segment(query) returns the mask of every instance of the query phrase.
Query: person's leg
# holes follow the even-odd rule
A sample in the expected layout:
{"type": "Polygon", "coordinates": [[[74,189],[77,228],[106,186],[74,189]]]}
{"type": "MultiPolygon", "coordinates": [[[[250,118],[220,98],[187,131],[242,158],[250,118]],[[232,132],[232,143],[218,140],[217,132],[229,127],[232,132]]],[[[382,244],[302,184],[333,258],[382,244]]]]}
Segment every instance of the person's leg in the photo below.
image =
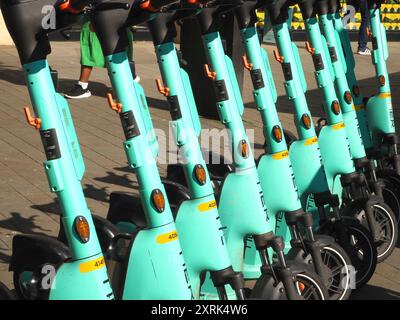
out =
{"type": "Polygon", "coordinates": [[[80,82],[87,83],[89,82],[89,80],[93,67],[89,66],[86,66],[82,65],[79,79],[80,82]]]}
{"type": "Polygon", "coordinates": [[[370,51],[367,47],[368,41],[368,30],[370,23],[370,14],[367,0],[360,0],[360,4],[361,22],[359,31],[358,48],[358,53],[362,54],[371,55],[370,51]]]}

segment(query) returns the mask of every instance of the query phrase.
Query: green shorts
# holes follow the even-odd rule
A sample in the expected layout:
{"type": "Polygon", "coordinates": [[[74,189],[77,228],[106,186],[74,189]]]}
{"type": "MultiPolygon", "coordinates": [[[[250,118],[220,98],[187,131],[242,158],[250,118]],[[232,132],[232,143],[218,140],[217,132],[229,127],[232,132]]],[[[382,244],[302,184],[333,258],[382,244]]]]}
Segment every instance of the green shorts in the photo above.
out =
{"type": "MultiPolygon", "coordinates": [[[[81,65],[93,67],[105,68],[105,62],[100,43],[95,32],[90,31],[89,26],[90,22],[86,19],[83,24],[80,34],[81,65]]],[[[133,40],[133,36],[130,28],[127,33],[128,33],[129,44],[127,48],[127,52],[129,61],[133,61],[133,46],[132,44],[133,40]]]]}

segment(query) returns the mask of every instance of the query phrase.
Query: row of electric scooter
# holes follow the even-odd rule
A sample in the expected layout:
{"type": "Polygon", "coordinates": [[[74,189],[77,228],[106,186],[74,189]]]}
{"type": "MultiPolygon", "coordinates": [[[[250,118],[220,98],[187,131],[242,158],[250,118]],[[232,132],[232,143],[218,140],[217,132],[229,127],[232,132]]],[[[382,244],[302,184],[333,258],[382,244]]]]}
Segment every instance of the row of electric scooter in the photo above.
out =
{"type": "MultiPolygon", "coordinates": [[[[343,300],[370,280],[377,264],[390,256],[397,243],[400,195],[400,169],[386,60],[388,55],[385,31],[380,21],[380,1],[369,1],[371,17],[372,60],[379,88],[377,95],[363,98],[355,76],[355,64],[347,30],[343,27],[339,0],[92,0],[57,0],[1,1],[1,9],[8,29],[17,47],[34,111],[24,108],[27,120],[40,134],[46,157],[44,167],[51,191],[56,194],[61,207],[60,232],[57,239],[39,235],[14,235],[10,269],[13,273],[15,291],[21,299],[243,299],[343,300]],[[51,51],[46,29],[42,25],[42,7],[49,4],[53,5],[57,18],[55,31],[69,27],[82,12],[88,16],[101,44],[115,97],[107,95],[109,106],[119,116],[126,139],[123,143],[129,166],[137,176],[139,195],[112,193],[107,219],[92,215],[86,203],[81,183],[85,168],[67,101],[55,90],[46,58],[51,51]],[[176,34],[176,22],[194,18],[198,23],[207,60],[203,70],[214,86],[220,120],[228,130],[233,163],[208,164],[198,143],[201,126],[188,74],[182,67],[173,41],[176,34]],[[168,100],[173,135],[182,160],[179,165],[168,165],[167,178],[160,177],[156,161],[158,145],[143,87],[134,81],[126,52],[128,27],[146,23],[152,36],[162,80],[156,80],[158,89],[168,100]],[[244,107],[232,62],[225,53],[219,32],[224,14],[235,13],[245,49],[243,65],[250,73],[255,104],[260,114],[265,138],[265,153],[255,161],[242,118],[244,107]],[[322,91],[325,117],[314,126],[305,95],[307,87],[298,49],[292,40],[288,23],[288,8],[299,4],[309,38],[305,48],[312,56],[318,88],[322,91]],[[298,137],[282,128],[276,108],[277,93],[268,55],[261,45],[256,27],[258,9],[264,9],[271,22],[277,46],[273,56],[282,67],[286,96],[291,103],[298,137]],[[253,288],[245,288],[245,280],[256,280],[253,288]]],[[[11,297],[5,287],[0,297],[11,297]]]]}

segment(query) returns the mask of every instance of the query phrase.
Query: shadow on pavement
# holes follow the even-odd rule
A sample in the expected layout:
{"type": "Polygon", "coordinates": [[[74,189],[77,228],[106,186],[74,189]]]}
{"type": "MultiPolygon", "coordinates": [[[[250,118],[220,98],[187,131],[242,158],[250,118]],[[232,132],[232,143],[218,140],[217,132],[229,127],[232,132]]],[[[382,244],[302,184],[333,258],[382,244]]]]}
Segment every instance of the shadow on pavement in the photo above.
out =
{"type": "Polygon", "coordinates": [[[392,291],[392,290],[367,284],[363,287],[353,292],[350,299],[353,300],[400,300],[400,293],[398,292],[392,291]]]}

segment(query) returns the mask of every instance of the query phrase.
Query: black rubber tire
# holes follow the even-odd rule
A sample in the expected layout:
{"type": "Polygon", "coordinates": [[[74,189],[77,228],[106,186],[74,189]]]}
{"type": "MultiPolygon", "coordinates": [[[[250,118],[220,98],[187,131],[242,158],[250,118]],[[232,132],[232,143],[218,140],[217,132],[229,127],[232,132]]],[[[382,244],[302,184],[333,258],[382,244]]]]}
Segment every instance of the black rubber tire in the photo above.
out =
{"type": "Polygon", "coordinates": [[[321,249],[321,253],[324,264],[330,269],[331,275],[329,280],[329,284],[326,285],[328,292],[328,300],[348,300],[350,296],[352,291],[351,284],[351,261],[348,255],[342,247],[338,243],[334,243],[321,249]]]}
{"type": "Polygon", "coordinates": [[[396,217],[398,225],[400,222],[400,176],[398,176],[394,170],[378,170],[377,173],[377,177],[385,183],[385,187],[383,191],[383,197],[385,201],[391,208],[396,217]]]}
{"type": "MultiPolygon", "coordinates": [[[[289,300],[286,294],[284,291],[282,282],[275,284],[272,276],[267,274],[263,274],[257,281],[253,289],[246,289],[246,297],[251,299],[264,300],[289,300]]],[[[322,282],[321,278],[313,272],[306,271],[296,275],[293,280],[296,281],[296,286],[300,292],[298,282],[300,282],[306,286],[303,291],[303,294],[307,294],[306,288],[313,288],[314,295],[305,300],[326,300],[329,295],[326,286],[322,282]]]]}
{"type": "Polygon", "coordinates": [[[323,230],[324,233],[333,237],[337,243],[339,243],[346,252],[356,272],[356,278],[355,289],[361,288],[363,286],[368,282],[373,275],[377,264],[377,250],[372,236],[369,230],[356,219],[352,217],[343,217],[341,223],[345,224],[346,230],[346,234],[348,237],[346,243],[340,243],[341,240],[336,233],[332,226],[323,230]]]}
{"type": "Polygon", "coordinates": [[[15,297],[13,293],[7,287],[7,286],[0,282],[0,301],[3,300],[15,300],[15,297]]]}
{"type": "Polygon", "coordinates": [[[298,284],[297,286],[299,291],[305,300],[329,300],[329,295],[328,291],[326,287],[319,276],[312,272],[306,271],[296,275],[294,280],[298,283],[306,284],[306,288],[301,291],[298,284]],[[307,297],[308,291],[315,293],[311,297],[307,297]]]}
{"type": "Polygon", "coordinates": [[[363,287],[372,277],[375,271],[377,263],[377,250],[372,236],[367,228],[357,221],[351,220],[345,220],[348,227],[347,233],[351,244],[353,249],[355,250],[351,252],[347,252],[351,260],[351,264],[355,267],[356,275],[356,289],[363,287]],[[362,252],[362,256],[360,255],[360,251],[362,252]]]}
{"type": "Polygon", "coordinates": [[[399,224],[400,214],[400,193],[396,187],[395,187],[388,181],[389,182],[385,182],[385,186],[382,191],[382,195],[385,202],[392,210],[395,216],[397,224],[399,224]]]}
{"type": "MultiPolygon", "coordinates": [[[[375,245],[377,249],[377,262],[379,263],[384,261],[391,255],[397,244],[398,234],[398,227],[396,218],[390,207],[384,203],[374,204],[374,214],[376,222],[381,228],[379,234],[374,239],[375,245]]],[[[361,210],[356,216],[364,226],[368,228],[368,224],[367,220],[365,216],[364,210],[361,210]]]]}

